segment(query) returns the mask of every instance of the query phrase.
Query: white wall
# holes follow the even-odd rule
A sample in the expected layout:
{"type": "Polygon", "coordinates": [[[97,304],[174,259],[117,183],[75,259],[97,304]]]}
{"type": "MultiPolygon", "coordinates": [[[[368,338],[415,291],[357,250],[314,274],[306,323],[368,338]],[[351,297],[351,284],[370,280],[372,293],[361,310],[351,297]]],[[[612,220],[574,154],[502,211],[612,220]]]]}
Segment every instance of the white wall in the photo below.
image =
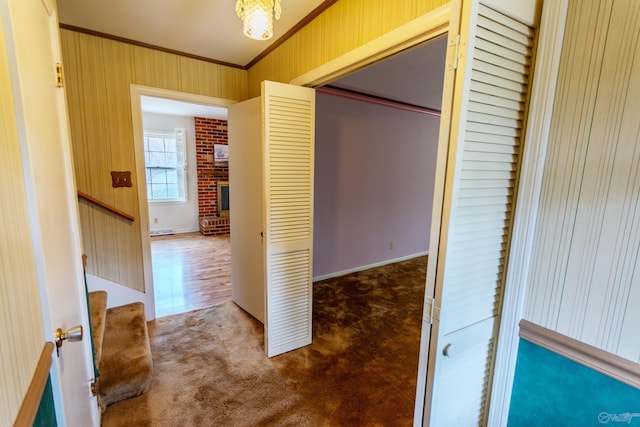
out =
{"type": "Polygon", "coordinates": [[[194,118],[143,112],[143,126],[145,130],[154,131],[172,131],[176,128],[185,128],[187,169],[187,202],[149,202],[149,219],[151,231],[172,228],[177,233],[199,231],[198,216],[198,204],[196,158],[194,118]]]}
{"type": "Polygon", "coordinates": [[[590,7],[584,7],[581,1],[570,1],[567,31],[565,36],[536,229],[524,316],[527,320],[633,361],[640,362],[640,270],[638,266],[640,250],[640,5],[635,2],[599,0],[590,7]]]}
{"type": "Polygon", "coordinates": [[[319,93],[317,97],[315,166],[314,235],[314,277],[323,277],[426,252],[428,248],[439,124],[439,118],[417,113],[319,93]]]}

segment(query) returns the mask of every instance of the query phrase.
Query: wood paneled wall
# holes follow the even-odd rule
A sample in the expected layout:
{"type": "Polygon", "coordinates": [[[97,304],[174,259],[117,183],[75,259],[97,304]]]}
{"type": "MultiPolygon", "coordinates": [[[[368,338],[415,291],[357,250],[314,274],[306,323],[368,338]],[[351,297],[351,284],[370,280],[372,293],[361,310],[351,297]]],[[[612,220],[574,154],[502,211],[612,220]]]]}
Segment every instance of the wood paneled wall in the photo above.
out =
{"type": "Polygon", "coordinates": [[[135,216],[133,223],[81,201],[79,206],[84,250],[88,257],[87,272],[140,291],[144,291],[140,230],[148,225],[139,222],[138,201],[130,93],[130,84],[136,84],[233,100],[247,99],[247,71],[219,65],[68,30],[61,30],[61,39],[77,189],[135,216]],[[133,178],[133,188],[112,188],[110,171],[130,171],[133,178]]]}
{"type": "Polygon", "coordinates": [[[33,250],[17,127],[2,22],[0,21],[0,100],[0,173],[0,257],[0,329],[2,333],[2,342],[0,348],[0,426],[11,426],[33,375],[44,341],[44,335],[39,294],[33,250]]]}
{"type": "Polygon", "coordinates": [[[293,79],[330,61],[362,45],[447,3],[447,0],[340,0],[330,7],[319,16],[259,62],[249,70],[249,97],[260,96],[260,84],[264,79],[288,83],[293,79]]]}
{"type": "Polygon", "coordinates": [[[633,0],[571,0],[570,5],[543,183],[525,310],[527,320],[633,361],[640,362],[640,267],[640,2],[633,0]]]}

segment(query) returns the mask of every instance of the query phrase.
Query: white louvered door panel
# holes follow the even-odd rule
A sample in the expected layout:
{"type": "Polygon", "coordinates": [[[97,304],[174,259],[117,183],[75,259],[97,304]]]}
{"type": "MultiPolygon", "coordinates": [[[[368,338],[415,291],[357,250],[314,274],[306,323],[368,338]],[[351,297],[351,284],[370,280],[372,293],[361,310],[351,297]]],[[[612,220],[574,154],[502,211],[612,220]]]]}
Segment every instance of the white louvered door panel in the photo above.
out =
{"type": "Polygon", "coordinates": [[[264,219],[266,270],[265,331],[265,350],[270,357],[310,344],[312,340],[312,272],[313,178],[314,155],[315,93],[313,89],[265,81],[262,87],[262,95],[264,124],[263,128],[264,196],[264,219]]]}
{"type": "MultiPolygon", "coordinates": [[[[424,414],[426,423],[433,426],[471,426],[487,424],[488,396],[500,310],[518,172],[525,113],[532,63],[535,32],[535,6],[528,9],[533,13],[529,23],[509,14],[510,2],[475,1],[464,2],[461,21],[461,55],[456,73],[451,128],[449,138],[450,155],[449,166],[454,169],[445,184],[444,212],[448,217],[441,227],[438,268],[436,275],[436,301],[440,307],[440,319],[434,327],[431,344],[427,391],[429,412],[424,414]]],[[[518,2],[518,8],[528,2],[518,2]]]]}

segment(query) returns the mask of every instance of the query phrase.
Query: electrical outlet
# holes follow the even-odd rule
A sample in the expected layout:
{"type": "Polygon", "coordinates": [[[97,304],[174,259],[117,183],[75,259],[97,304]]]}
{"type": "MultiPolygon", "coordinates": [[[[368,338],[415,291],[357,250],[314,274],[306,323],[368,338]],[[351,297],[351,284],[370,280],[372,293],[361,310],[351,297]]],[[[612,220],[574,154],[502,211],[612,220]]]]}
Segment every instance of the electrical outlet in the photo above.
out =
{"type": "Polygon", "coordinates": [[[393,250],[394,248],[394,243],[392,242],[390,242],[389,247],[390,250],[393,250]]]}
{"type": "Polygon", "coordinates": [[[158,223],[158,218],[154,218],[154,223],[158,224],[156,223],[158,223]]]}

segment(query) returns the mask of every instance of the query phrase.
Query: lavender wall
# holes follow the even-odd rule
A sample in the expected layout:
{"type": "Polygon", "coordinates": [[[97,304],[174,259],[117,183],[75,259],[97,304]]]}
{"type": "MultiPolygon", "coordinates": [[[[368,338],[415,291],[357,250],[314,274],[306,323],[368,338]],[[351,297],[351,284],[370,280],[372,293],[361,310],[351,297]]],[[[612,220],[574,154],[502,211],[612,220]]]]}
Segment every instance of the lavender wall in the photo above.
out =
{"type": "Polygon", "coordinates": [[[314,232],[314,277],[326,276],[427,251],[428,246],[439,123],[439,118],[318,93],[317,98],[316,123],[314,232]]]}

